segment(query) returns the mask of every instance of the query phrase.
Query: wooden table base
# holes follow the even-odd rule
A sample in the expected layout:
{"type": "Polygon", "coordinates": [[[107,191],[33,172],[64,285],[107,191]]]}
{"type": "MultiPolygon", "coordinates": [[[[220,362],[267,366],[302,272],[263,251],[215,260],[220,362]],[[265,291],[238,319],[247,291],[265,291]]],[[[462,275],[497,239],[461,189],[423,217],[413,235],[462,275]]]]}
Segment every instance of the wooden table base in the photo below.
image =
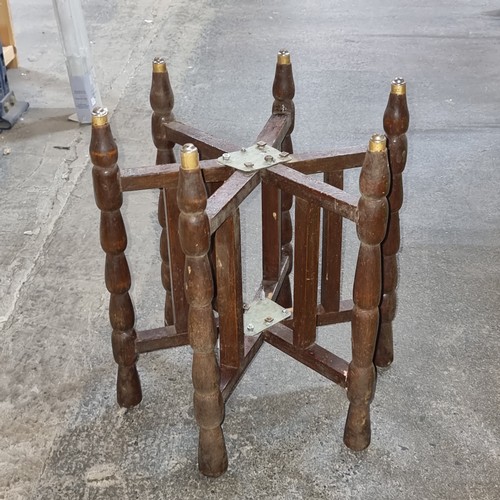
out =
{"type": "Polygon", "coordinates": [[[279,51],[273,87],[274,101],[270,118],[256,140],[291,154],[281,163],[257,171],[243,172],[221,164],[216,158],[227,152],[239,151],[240,147],[178,122],[172,113],[174,99],[164,59],[154,59],[151,93],[153,140],[157,150],[156,166],[120,170],[117,164],[118,155],[105,108],[94,110],[90,151],[92,160],[95,198],[101,213],[101,244],[106,255],[105,280],[110,296],[109,312],[112,329],[113,354],[118,365],[117,394],[119,406],[134,407],[143,399],[136,364],[139,353],[190,344],[193,351],[194,414],[199,427],[199,469],[206,476],[218,476],[227,469],[227,456],[222,427],[225,403],[264,341],[347,389],[350,402],[343,441],[352,450],[362,450],[370,444],[370,405],[375,392],[376,366],[387,366],[393,361],[392,324],[396,312],[397,258],[399,247],[399,213],[403,198],[402,174],[406,163],[408,118],[405,81],[394,79],[384,117],[385,135],[372,135],[367,149],[357,147],[320,154],[294,154],[291,136],[295,120],[293,75],[289,52],[279,51]],[[127,238],[121,212],[123,192],[159,188],[158,220],[162,229],[160,241],[161,276],[166,298],[164,326],[149,331],[136,331],[133,305],[129,293],[131,278],[125,254],[127,238]],[[239,205],[261,183],[262,192],[262,294],[294,313],[291,317],[253,336],[244,332],[239,205]],[[344,219],[354,222],[360,242],[352,300],[341,300],[340,288],[342,244],[342,224],[344,219]],[[351,321],[352,339],[352,361],[345,361],[316,343],[317,327],[351,321]],[[343,192],[343,171],[360,166],[360,197],[343,192]],[[175,162],[174,144],[181,144],[180,164],[175,162]],[[323,182],[309,175],[322,172],[323,182]],[[221,344],[218,354],[215,349],[218,337],[221,344]],[[294,225],[290,212],[295,205],[294,225]],[[293,271],[293,291],[289,275],[293,271]]]}

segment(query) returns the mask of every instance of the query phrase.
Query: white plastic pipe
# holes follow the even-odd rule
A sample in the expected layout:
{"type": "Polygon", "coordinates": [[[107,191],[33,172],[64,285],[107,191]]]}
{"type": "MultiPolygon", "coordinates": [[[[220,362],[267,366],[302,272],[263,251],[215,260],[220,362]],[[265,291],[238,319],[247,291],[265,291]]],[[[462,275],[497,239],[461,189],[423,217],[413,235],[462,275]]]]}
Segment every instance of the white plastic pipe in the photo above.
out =
{"type": "Polygon", "coordinates": [[[86,29],[83,12],[80,0],[53,0],[53,4],[65,57],[67,69],[76,110],[77,118],[80,123],[91,123],[91,113],[94,106],[102,106],[99,90],[97,85],[91,56],[90,45],[86,29]]]}

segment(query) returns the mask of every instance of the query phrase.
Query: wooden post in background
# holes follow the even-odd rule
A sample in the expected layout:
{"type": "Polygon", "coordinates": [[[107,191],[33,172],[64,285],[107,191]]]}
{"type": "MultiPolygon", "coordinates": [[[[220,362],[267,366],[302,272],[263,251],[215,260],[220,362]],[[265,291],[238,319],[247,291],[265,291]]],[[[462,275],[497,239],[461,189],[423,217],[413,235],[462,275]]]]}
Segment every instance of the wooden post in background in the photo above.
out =
{"type": "MultiPolygon", "coordinates": [[[[272,114],[290,114],[292,118],[291,125],[281,145],[281,150],[289,153],[293,153],[293,145],[291,135],[294,129],[295,111],[293,100],[295,93],[295,88],[290,53],[286,50],[282,50],[278,53],[275,77],[273,84],[273,97],[275,98],[272,109],[272,114]]],[[[281,245],[282,257],[289,256],[289,266],[286,277],[283,283],[277,298],[277,302],[284,307],[292,307],[292,298],[290,281],[288,276],[292,270],[293,254],[293,247],[291,242],[293,237],[293,230],[290,212],[293,204],[293,195],[282,191],[281,194],[281,245]]]]}
{"type": "Polygon", "coordinates": [[[402,175],[406,164],[407,152],[407,139],[406,134],[409,124],[409,115],[406,98],[406,84],[402,78],[396,78],[391,85],[391,90],[384,116],[384,127],[388,140],[388,152],[391,177],[391,186],[388,199],[390,210],[387,234],[382,244],[383,258],[383,294],[381,306],[381,321],[375,355],[375,364],[380,367],[389,366],[393,360],[393,334],[392,323],[396,315],[397,298],[396,289],[398,282],[398,267],[397,256],[400,246],[400,231],[399,212],[403,202],[403,180],[402,175]]]}
{"type": "MultiPolygon", "coordinates": [[[[173,150],[174,144],[168,140],[166,128],[164,124],[175,119],[172,111],[174,104],[174,99],[166,64],[163,58],[158,57],[153,60],[152,82],[150,94],[150,103],[153,110],[151,121],[152,139],[157,150],[156,159],[156,165],[175,163],[175,156],[173,150]]],[[[160,252],[162,261],[161,268],[161,278],[165,293],[164,320],[165,325],[174,325],[174,315],[172,295],[172,288],[169,255],[169,250],[166,215],[166,189],[160,189],[158,205],[158,220],[162,228],[160,239],[160,252]]]]}

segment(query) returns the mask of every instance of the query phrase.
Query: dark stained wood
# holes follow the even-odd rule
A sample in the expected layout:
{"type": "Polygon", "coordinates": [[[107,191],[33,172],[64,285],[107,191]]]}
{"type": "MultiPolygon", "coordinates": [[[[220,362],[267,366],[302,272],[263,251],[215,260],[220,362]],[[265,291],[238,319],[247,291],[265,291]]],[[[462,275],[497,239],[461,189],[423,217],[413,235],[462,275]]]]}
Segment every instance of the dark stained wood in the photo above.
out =
{"type": "Polygon", "coordinates": [[[348,370],[348,362],[316,344],[304,349],[300,349],[294,346],[293,341],[293,330],[281,324],[276,324],[266,330],[264,340],[278,349],[332,381],[345,388],[346,384],[346,378],[348,370]]]}
{"type": "Polygon", "coordinates": [[[321,305],[318,308],[318,310],[316,322],[317,326],[321,326],[342,323],[351,321],[352,316],[353,302],[350,298],[346,300],[340,300],[338,311],[334,311],[326,312],[321,305]]]}
{"type": "MultiPolygon", "coordinates": [[[[351,321],[352,317],[353,301],[350,299],[340,301],[339,311],[325,312],[322,306],[318,304],[315,322],[316,326],[323,326],[343,323],[351,321]]],[[[282,324],[293,329],[293,317],[282,321],[282,324]]]]}
{"type": "Polygon", "coordinates": [[[93,165],[92,171],[95,200],[98,207],[101,211],[100,238],[102,248],[106,254],[105,275],[106,287],[110,293],[109,314],[112,330],[112,344],[114,359],[118,365],[117,384],[117,400],[119,405],[128,408],[139,404],[142,399],[141,387],[136,365],[137,355],[135,351],[136,332],[134,328],[135,318],[134,309],[129,293],[131,278],[125,252],[127,244],[127,237],[120,209],[122,204],[122,195],[119,184],[118,152],[108,122],[107,113],[93,116],[90,155],[93,165]]]}
{"type": "Polygon", "coordinates": [[[268,282],[277,282],[281,268],[281,191],[274,185],[263,181],[261,188],[262,226],[262,257],[263,281],[268,282]]]}
{"type": "Polygon", "coordinates": [[[263,141],[275,148],[279,148],[287,135],[292,121],[291,115],[287,114],[272,114],[264,127],[258,136],[255,142],[263,141]]]}
{"type": "MultiPolygon", "coordinates": [[[[295,93],[295,86],[290,55],[288,51],[282,50],[278,54],[272,91],[274,99],[272,110],[273,116],[280,116],[285,115],[290,118],[288,127],[279,148],[283,151],[293,154],[293,145],[291,135],[294,129],[295,119],[295,106],[293,100],[295,93]]],[[[290,211],[293,205],[293,194],[287,191],[281,191],[281,222],[280,226],[281,234],[281,261],[288,256],[289,266],[281,288],[277,297],[277,302],[284,307],[292,307],[293,303],[290,281],[289,276],[292,270],[293,256],[293,248],[291,243],[293,236],[293,231],[290,211]]]]}
{"type": "Polygon", "coordinates": [[[238,368],[244,356],[243,307],[242,289],[241,258],[240,225],[239,213],[238,209],[231,217],[227,218],[215,234],[215,265],[217,280],[217,309],[219,316],[220,364],[222,371],[224,367],[238,368]]]}
{"type": "Polygon", "coordinates": [[[307,176],[290,168],[284,164],[280,164],[269,168],[262,173],[262,177],[268,182],[281,186],[282,190],[289,192],[296,196],[300,196],[304,199],[313,202],[326,209],[337,213],[343,217],[355,222],[357,217],[357,197],[334,187],[330,186],[319,180],[307,176]]]}
{"type": "Polygon", "coordinates": [[[388,208],[387,196],[390,184],[390,174],[388,164],[385,136],[372,136],[360,176],[360,188],[361,196],[358,207],[359,213],[357,231],[360,244],[353,289],[353,297],[354,303],[351,326],[352,334],[352,359],[349,365],[347,381],[347,395],[350,402],[344,433],[344,443],[353,450],[362,450],[369,445],[371,437],[370,406],[375,390],[376,371],[373,361],[379,321],[379,305],[381,298],[381,244],[387,230],[388,208]]]}
{"type": "Polygon", "coordinates": [[[226,152],[237,151],[242,147],[230,142],[213,137],[206,133],[200,130],[177,121],[172,121],[165,124],[170,139],[180,145],[187,143],[193,143],[198,149],[200,153],[200,157],[204,159],[216,158],[226,152]]]}
{"type": "Polygon", "coordinates": [[[182,248],[185,255],[185,273],[186,295],[189,306],[188,334],[193,353],[192,375],[194,391],[194,411],[199,430],[198,467],[205,476],[217,477],[226,471],[228,465],[227,454],[221,425],[224,418],[224,404],[220,388],[220,372],[215,352],[215,347],[217,335],[212,307],[214,288],[208,253],[210,246],[210,234],[209,221],[206,213],[207,195],[198,161],[198,153],[195,147],[189,144],[182,147],[177,200],[180,212],[179,219],[179,235],[182,248]]]}
{"type": "MultiPolygon", "coordinates": [[[[339,310],[340,303],[341,271],[343,220],[339,214],[323,209],[323,226],[322,249],[321,284],[321,298],[320,302],[325,311],[332,312],[339,310]]],[[[324,182],[338,189],[343,190],[343,171],[337,172],[328,172],[324,174],[324,182]]]]}
{"type": "Polygon", "coordinates": [[[236,170],[231,177],[209,198],[206,212],[210,222],[210,230],[212,235],[220,226],[239,206],[244,200],[259,184],[260,178],[257,172],[249,175],[236,170]]]}
{"type": "Polygon", "coordinates": [[[154,60],[151,93],[153,140],[157,149],[156,166],[118,170],[117,153],[105,113],[95,112],[90,150],[92,159],[95,200],[101,212],[101,244],[106,254],[105,281],[110,294],[110,315],[113,353],[118,366],[117,396],[120,405],[127,407],[139,404],[142,394],[136,367],[137,354],[190,344],[193,351],[192,375],[194,391],[194,414],[200,430],[198,460],[201,473],[215,477],[227,470],[227,455],[222,428],[224,405],[264,341],[348,390],[349,407],[343,441],[354,450],[364,449],[370,442],[370,404],[374,396],[376,375],[374,363],[386,367],[392,360],[392,321],[396,312],[397,258],[399,247],[399,212],[403,199],[402,174],[406,163],[408,116],[405,94],[399,82],[393,82],[383,125],[389,137],[387,150],[381,137],[372,137],[368,152],[359,147],[338,149],[322,154],[294,154],[291,136],[295,120],[293,75],[288,51],[279,51],[274,82],[272,115],[256,139],[293,154],[291,161],[249,175],[219,164],[214,158],[225,152],[241,148],[174,120],[173,95],[164,61],[154,60]],[[161,189],[158,210],[161,235],[162,280],[166,297],[165,320],[168,326],[136,332],[133,306],[129,294],[131,278],[125,254],[127,237],[121,213],[122,191],[161,189]],[[239,205],[262,182],[263,279],[257,297],[264,295],[290,310],[293,316],[255,336],[244,336],[243,319],[239,205]],[[356,223],[360,243],[352,300],[340,300],[342,226],[344,217],[356,223]],[[316,344],[316,327],[350,321],[352,334],[352,359],[349,363],[316,344]],[[343,191],[343,170],[362,166],[359,198],[343,191]],[[323,228],[320,305],[318,299],[320,224],[321,209],[323,209],[323,228]],[[192,144],[183,145],[180,166],[173,154],[174,142],[198,144],[203,161],[199,163],[198,152],[192,144]],[[294,292],[292,297],[289,275],[294,261],[294,292]],[[323,182],[308,175],[323,172],[323,182]],[[220,334],[219,357],[214,347],[220,334]],[[290,215],[296,197],[295,218],[290,215]]]}
{"type": "Polygon", "coordinates": [[[168,215],[168,223],[167,225],[170,261],[171,269],[170,268],[172,283],[172,297],[174,316],[174,324],[176,329],[179,333],[187,331],[187,316],[188,306],[184,286],[184,278],[185,256],[182,250],[179,238],[179,210],[176,198],[176,190],[169,188],[166,192],[166,211],[168,215]]]}
{"type": "Polygon", "coordinates": [[[308,174],[335,172],[341,170],[361,167],[367,149],[364,147],[349,147],[336,149],[330,152],[317,154],[311,153],[294,153],[292,160],[287,163],[290,167],[304,174],[308,174]]]}
{"type": "MultiPolygon", "coordinates": [[[[175,163],[175,156],[173,150],[174,144],[169,138],[163,125],[175,118],[172,112],[174,104],[174,96],[170,83],[166,65],[163,59],[155,58],[153,62],[152,81],[150,93],[150,103],[153,110],[151,121],[152,138],[157,151],[156,164],[175,163]]],[[[167,211],[166,199],[167,193],[165,189],[160,189],[158,205],[158,220],[162,229],[160,237],[160,253],[162,261],[161,268],[161,279],[165,292],[164,321],[165,325],[171,325],[174,321],[174,316],[171,279],[167,229],[167,211]]]]}
{"type": "Polygon", "coordinates": [[[316,321],[318,288],[320,224],[320,207],[297,197],[295,207],[295,225],[296,229],[295,236],[294,286],[293,321],[294,328],[293,333],[293,345],[300,349],[309,348],[316,340],[316,321]]]}
{"type": "Polygon", "coordinates": [[[384,116],[384,128],[388,138],[388,146],[389,162],[391,173],[391,187],[388,198],[390,210],[387,235],[382,244],[383,260],[383,296],[381,306],[381,320],[375,355],[375,364],[380,367],[390,366],[394,358],[393,349],[393,339],[392,322],[395,318],[397,299],[398,269],[397,256],[400,246],[400,227],[399,214],[403,201],[403,179],[402,175],[406,164],[407,152],[408,147],[406,133],[409,126],[409,114],[406,99],[406,84],[397,84],[393,82],[386,110],[384,116]]]}
{"type": "Polygon", "coordinates": [[[167,326],[163,327],[141,331],[137,331],[137,336],[135,344],[136,352],[141,353],[151,352],[157,350],[166,349],[181,346],[188,345],[189,341],[187,332],[178,333],[174,326],[167,326]]]}
{"type": "MultiPolygon", "coordinates": [[[[170,164],[121,169],[120,182],[122,191],[129,191],[144,190],[156,188],[177,189],[179,163],[170,164]]],[[[205,183],[212,183],[223,182],[229,178],[234,171],[232,168],[221,165],[215,160],[204,160],[200,165],[205,183]]]]}

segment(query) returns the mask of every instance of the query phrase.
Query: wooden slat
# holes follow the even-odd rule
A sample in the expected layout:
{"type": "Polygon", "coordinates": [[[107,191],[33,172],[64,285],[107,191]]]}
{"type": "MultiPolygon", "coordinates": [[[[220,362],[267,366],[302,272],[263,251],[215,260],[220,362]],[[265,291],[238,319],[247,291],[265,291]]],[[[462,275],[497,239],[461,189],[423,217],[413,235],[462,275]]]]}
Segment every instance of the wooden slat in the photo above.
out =
{"type": "Polygon", "coordinates": [[[264,332],[264,340],[268,343],[332,381],[346,388],[348,362],[339,357],[316,344],[306,349],[298,349],[293,344],[293,330],[281,324],[275,324],[264,332]]]}
{"type": "Polygon", "coordinates": [[[320,207],[297,197],[295,203],[295,233],[294,264],[294,297],[293,304],[294,310],[293,323],[294,327],[293,340],[294,346],[301,349],[307,348],[316,342],[316,321],[318,288],[320,224],[320,207]]]}
{"type": "Polygon", "coordinates": [[[237,211],[223,223],[215,234],[215,265],[217,280],[217,308],[219,316],[220,361],[220,365],[238,368],[244,355],[243,309],[241,261],[240,224],[239,211],[237,211]]]}
{"type": "Polygon", "coordinates": [[[291,115],[287,114],[273,114],[269,118],[264,127],[258,136],[255,142],[262,141],[273,147],[278,148],[283,141],[291,125],[291,115]]]}
{"type": "Polygon", "coordinates": [[[262,223],[262,254],[263,280],[274,282],[278,280],[281,267],[281,192],[277,186],[263,181],[261,189],[262,223]]]}
{"type": "MultiPolygon", "coordinates": [[[[326,311],[338,311],[340,300],[341,269],[342,236],[343,222],[342,218],[339,214],[324,209],[323,217],[322,253],[321,290],[321,296],[320,303],[326,311]]],[[[324,182],[339,189],[343,190],[343,171],[329,172],[324,174],[324,182]]]]}
{"type": "Polygon", "coordinates": [[[177,189],[169,189],[164,191],[167,219],[167,224],[169,251],[169,258],[172,289],[172,299],[174,314],[174,324],[177,332],[184,332],[188,330],[187,318],[188,314],[188,304],[185,293],[184,280],[185,255],[180,244],[179,233],[179,207],[177,203],[177,189]]]}
{"type": "MultiPolygon", "coordinates": [[[[339,311],[325,312],[324,307],[318,304],[316,319],[316,326],[323,326],[344,323],[351,321],[353,305],[352,299],[340,300],[339,311]]],[[[282,324],[287,327],[293,329],[293,317],[282,321],[282,324]]]]}
{"type": "Polygon", "coordinates": [[[266,181],[271,182],[278,186],[283,190],[293,194],[324,208],[332,211],[356,223],[358,197],[352,195],[346,192],[329,185],[323,182],[307,176],[290,168],[284,164],[279,164],[268,169],[262,172],[262,176],[266,181]]]}
{"type": "Polygon", "coordinates": [[[240,149],[240,147],[228,141],[216,138],[194,127],[189,126],[177,121],[172,121],[164,124],[168,131],[169,140],[181,145],[188,143],[194,144],[198,149],[202,158],[207,159],[220,157],[221,153],[235,151],[240,149]]]}
{"type": "MultiPolygon", "coordinates": [[[[130,168],[121,169],[120,181],[122,192],[159,188],[177,189],[178,175],[180,164],[174,162],[173,164],[159,165],[130,168]]],[[[223,182],[231,176],[234,170],[232,168],[221,165],[215,160],[200,161],[200,165],[205,182],[210,183],[223,182]]]]}
{"type": "Polygon", "coordinates": [[[141,331],[137,331],[137,336],[135,344],[137,354],[138,353],[143,353],[180,346],[189,345],[188,336],[187,332],[178,333],[173,325],[159,328],[141,331]]]}
{"type": "Polygon", "coordinates": [[[316,322],[317,326],[323,326],[327,325],[343,323],[351,321],[353,305],[352,299],[340,301],[338,311],[326,312],[322,306],[318,307],[318,312],[316,322]]]}
{"type": "Polygon", "coordinates": [[[361,167],[366,151],[366,146],[358,147],[341,148],[325,153],[315,153],[293,154],[293,160],[287,163],[290,167],[305,174],[321,173],[361,167]]]}
{"type": "Polygon", "coordinates": [[[210,221],[210,228],[212,235],[220,226],[239,206],[249,194],[253,191],[260,181],[259,173],[245,174],[239,171],[235,171],[231,177],[208,199],[206,211],[210,221]]]}

